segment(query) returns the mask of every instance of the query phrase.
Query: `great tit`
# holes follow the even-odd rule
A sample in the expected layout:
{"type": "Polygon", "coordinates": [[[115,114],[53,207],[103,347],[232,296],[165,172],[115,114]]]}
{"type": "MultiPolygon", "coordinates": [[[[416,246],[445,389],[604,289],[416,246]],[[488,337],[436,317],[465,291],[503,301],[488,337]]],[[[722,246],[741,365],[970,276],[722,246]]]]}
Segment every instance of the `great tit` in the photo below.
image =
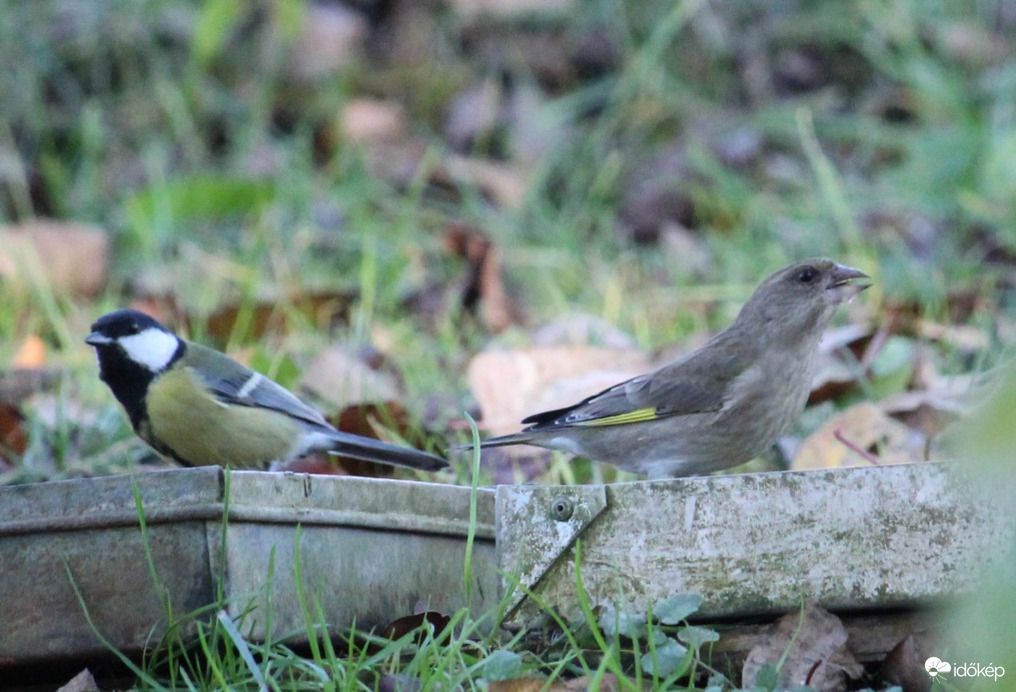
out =
{"type": "Polygon", "coordinates": [[[136,434],[161,454],[188,466],[219,465],[237,468],[262,468],[274,462],[282,463],[319,450],[364,460],[430,471],[447,467],[447,461],[428,453],[336,430],[323,416],[280,385],[213,349],[179,338],[153,318],[136,310],[117,310],[97,319],[85,342],[96,349],[101,379],[107,384],[124,409],[136,434]]]}
{"type": "Polygon", "coordinates": [[[861,271],[823,258],[815,258],[790,265],[764,279],[731,325],[688,356],[650,373],[622,382],[568,407],[532,415],[521,422],[527,426],[520,432],[482,441],[481,448],[520,444],[533,445],[582,455],[657,479],[702,474],[743,463],[765,452],[802,412],[809,395],[816,367],[819,342],[837,307],[869,286],[855,282],[869,277],[861,271]]]}

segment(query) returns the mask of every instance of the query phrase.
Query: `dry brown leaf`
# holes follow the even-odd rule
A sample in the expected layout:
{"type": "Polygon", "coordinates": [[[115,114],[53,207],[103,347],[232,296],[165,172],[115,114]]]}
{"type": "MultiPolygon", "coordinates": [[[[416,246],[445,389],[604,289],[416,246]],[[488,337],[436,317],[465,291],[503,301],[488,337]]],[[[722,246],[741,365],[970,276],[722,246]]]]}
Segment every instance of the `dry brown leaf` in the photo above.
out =
{"type": "Polygon", "coordinates": [[[862,666],[856,661],[846,645],[848,634],[838,617],[813,604],[807,604],[802,612],[793,612],[782,617],[768,634],[761,637],[759,643],[749,652],[742,669],[742,688],[756,688],[758,675],[764,665],[777,665],[782,659],[783,663],[779,670],[779,689],[792,689],[807,685],[817,692],[841,692],[846,689],[846,677],[857,678],[863,671],[862,666]]]}
{"type": "Polygon", "coordinates": [[[351,100],[345,105],[340,114],[340,128],[345,137],[354,142],[361,143],[385,143],[397,141],[405,134],[406,116],[404,108],[398,102],[374,99],[359,98],[351,100]]]}
{"type": "Polygon", "coordinates": [[[881,401],[880,406],[884,412],[913,429],[921,431],[927,438],[933,438],[958,418],[971,414],[979,403],[987,398],[992,379],[990,373],[972,373],[956,376],[937,376],[923,379],[924,388],[892,394],[881,401]]]}
{"type": "Polygon", "coordinates": [[[289,328],[288,315],[299,314],[321,328],[327,328],[334,323],[347,321],[350,308],[356,297],[353,292],[323,290],[305,292],[295,295],[262,300],[253,305],[235,303],[222,306],[207,318],[205,332],[219,343],[224,343],[230,339],[239,322],[243,319],[248,333],[254,337],[260,337],[269,332],[284,332],[289,328]],[[288,305],[287,310],[280,310],[279,304],[288,305]]]}
{"type": "Polygon", "coordinates": [[[898,643],[886,656],[880,668],[882,679],[890,684],[902,687],[905,692],[928,692],[931,688],[933,680],[928,674],[924,662],[939,649],[932,638],[924,634],[910,634],[898,643]]]}
{"type": "Polygon", "coordinates": [[[165,325],[178,325],[186,322],[186,313],[175,296],[167,293],[146,293],[142,295],[137,295],[132,298],[128,306],[131,309],[137,310],[151,316],[165,325]]]}
{"type": "Polygon", "coordinates": [[[924,460],[926,441],[924,436],[888,416],[877,406],[869,402],[862,402],[839,412],[805,440],[791,466],[793,470],[836,468],[852,466],[867,466],[873,463],[884,464],[906,463],[924,460]]]}
{"type": "Polygon", "coordinates": [[[859,368],[851,368],[837,353],[846,348],[853,350],[858,357],[872,339],[873,330],[867,326],[851,324],[827,330],[823,335],[818,356],[818,367],[812,382],[808,405],[814,405],[832,399],[857,386],[859,368]]]}
{"type": "Polygon", "coordinates": [[[32,394],[53,388],[60,378],[61,373],[54,369],[24,368],[16,368],[0,373],[0,404],[16,405],[32,394]]]}
{"type": "Polygon", "coordinates": [[[914,323],[914,328],[916,335],[924,339],[942,342],[963,351],[974,352],[984,351],[990,346],[991,338],[987,332],[979,328],[969,325],[937,323],[926,319],[917,319],[914,323]]]}
{"type": "Polygon", "coordinates": [[[475,356],[469,364],[467,375],[470,387],[480,407],[484,428],[492,434],[506,434],[520,430],[522,418],[541,411],[567,406],[617,383],[647,371],[650,366],[646,354],[634,349],[617,349],[582,346],[565,346],[523,350],[483,352],[475,356]]]}
{"type": "Polygon", "coordinates": [[[27,449],[28,439],[23,427],[24,417],[16,406],[3,403],[0,407],[0,458],[10,460],[11,457],[20,458],[27,449]]]}
{"type": "Polygon", "coordinates": [[[37,369],[42,367],[46,361],[46,347],[42,339],[35,335],[28,335],[19,347],[11,363],[11,367],[15,369],[37,369]]]}
{"type": "MultiPolygon", "coordinates": [[[[542,692],[545,688],[547,682],[545,678],[530,676],[498,681],[491,681],[487,688],[489,692],[542,692]]],[[[551,690],[556,689],[551,686],[551,690]]]]}
{"type": "Polygon", "coordinates": [[[441,169],[433,173],[438,183],[455,185],[459,184],[474,185],[501,207],[508,209],[514,209],[520,206],[524,198],[528,181],[520,168],[505,163],[453,155],[446,159],[441,169]]]}
{"type": "Polygon", "coordinates": [[[109,260],[109,237],[104,229],[86,224],[39,219],[0,228],[0,277],[17,286],[28,287],[41,283],[58,294],[81,298],[93,298],[102,291],[108,278],[109,260]]]}
{"type": "Polygon", "coordinates": [[[446,229],[444,235],[445,246],[451,254],[464,258],[469,262],[469,275],[462,290],[462,304],[467,311],[477,315],[488,330],[495,333],[502,331],[510,325],[522,321],[522,310],[507,289],[500,254],[493,242],[480,230],[466,224],[452,223],[446,229]]]}
{"type": "MultiPolygon", "coordinates": [[[[433,629],[435,636],[443,632],[450,622],[451,618],[437,611],[427,611],[398,618],[387,625],[382,636],[390,640],[397,640],[426,624],[430,625],[433,629]]],[[[421,641],[424,636],[420,634],[421,641]]]]}
{"type": "Polygon", "coordinates": [[[360,358],[340,346],[333,346],[319,353],[304,371],[300,381],[300,388],[309,392],[335,409],[366,403],[392,401],[400,398],[401,388],[396,377],[391,373],[374,369],[360,358]]]}
{"type": "Polygon", "coordinates": [[[374,403],[361,403],[344,408],[337,416],[331,418],[330,422],[341,431],[377,439],[383,439],[383,430],[393,430],[399,437],[410,438],[414,437],[414,431],[410,429],[409,417],[404,407],[396,401],[383,401],[374,403]]]}
{"type": "Polygon", "coordinates": [[[99,688],[94,678],[88,669],[84,669],[69,681],[58,689],[57,692],[99,692],[99,688]]]}
{"type": "Polygon", "coordinates": [[[291,49],[289,69],[293,77],[302,82],[311,82],[333,75],[352,60],[361,50],[369,33],[369,25],[363,14],[342,4],[310,2],[305,5],[301,32],[291,49]]]}

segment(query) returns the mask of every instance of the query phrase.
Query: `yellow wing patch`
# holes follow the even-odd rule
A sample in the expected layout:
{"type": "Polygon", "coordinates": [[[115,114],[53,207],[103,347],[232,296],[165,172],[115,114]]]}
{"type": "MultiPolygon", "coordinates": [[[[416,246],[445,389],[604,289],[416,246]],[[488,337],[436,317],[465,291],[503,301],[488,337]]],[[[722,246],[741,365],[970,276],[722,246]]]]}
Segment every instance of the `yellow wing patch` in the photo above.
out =
{"type": "Polygon", "coordinates": [[[659,416],[655,408],[644,408],[623,413],[605,417],[576,422],[573,425],[597,427],[651,421],[657,419],[659,416]]]}

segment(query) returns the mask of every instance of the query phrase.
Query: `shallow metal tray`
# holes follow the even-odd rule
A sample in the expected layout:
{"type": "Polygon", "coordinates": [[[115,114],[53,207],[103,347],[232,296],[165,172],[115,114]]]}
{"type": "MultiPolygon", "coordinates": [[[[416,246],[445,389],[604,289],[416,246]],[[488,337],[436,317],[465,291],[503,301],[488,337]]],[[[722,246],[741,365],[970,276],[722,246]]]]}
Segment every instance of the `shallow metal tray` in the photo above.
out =
{"type": "MultiPolygon", "coordinates": [[[[300,596],[315,620],[319,612],[334,631],[355,623],[360,630],[380,626],[423,607],[448,613],[467,604],[464,575],[469,515],[470,488],[407,481],[255,472],[226,472],[218,467],[176,470],[0,488],[0,667],[63,658],[82,658],[106,652],[85,616],[84,604],[102,636],[123,652],[136,653],[157,642],[167,623],[167,602],[176,618],[215,603],[220,592],[227,600],[229,614],[241,619],[243,632],[264,638],[269,619],[273,637],[306,632],[300,596]],[[141,498],[146,531],[141,531],[135,489],[141,498]],[[298,551],[301,569],[293,568],[298,551]]],[[[477,522],[472,561],[471,607],[480,613],[496,606],[498,586],[495,567],[493,490],[480,489],[477,499],[477,522]]]]}

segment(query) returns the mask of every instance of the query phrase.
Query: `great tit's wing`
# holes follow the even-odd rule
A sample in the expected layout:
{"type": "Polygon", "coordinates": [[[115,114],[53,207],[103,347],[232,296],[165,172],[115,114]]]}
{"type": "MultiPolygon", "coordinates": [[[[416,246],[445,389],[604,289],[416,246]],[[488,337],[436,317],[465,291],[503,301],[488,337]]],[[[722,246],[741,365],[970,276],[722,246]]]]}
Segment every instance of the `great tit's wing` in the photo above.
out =
{"type": "Polygon", "coordinates": [[[271,409],[315,425],[332,427],[319,412],[308,406],[285,388],[268,378],[241,365],[224,354],[199,344],[188,342],[183,364],[200,376],[208,390],[220,401],[225,404],[257,407],[271,409]]]}
{"type": "Polygon", "coordinates": [[[719,410],[724,405],[731,383],[748,368],[754,359],[754,348],[732,348],[726,333],[721,333],[708,344],[684,359],[663,367],[652,373],[636,377],[613,386],[572,406],[530,416],[522,421],[536,429],[546,426],[600,426],[642,422],[669,416],[693,414],[719,410]]]}

